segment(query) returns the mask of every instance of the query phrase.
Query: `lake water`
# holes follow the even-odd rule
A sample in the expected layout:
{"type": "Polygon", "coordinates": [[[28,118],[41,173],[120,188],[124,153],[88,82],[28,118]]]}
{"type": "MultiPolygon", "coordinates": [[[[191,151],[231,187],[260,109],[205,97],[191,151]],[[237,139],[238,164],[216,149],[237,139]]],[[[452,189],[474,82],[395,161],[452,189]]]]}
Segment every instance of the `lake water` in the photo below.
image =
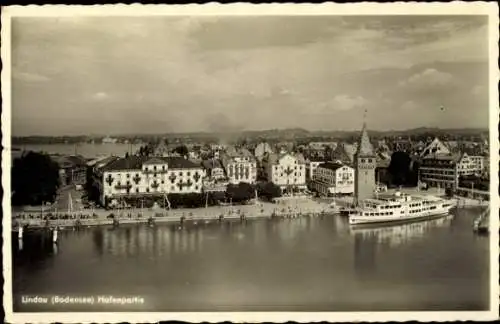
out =
{"type": "Polygon", "coordinates": [[[64,144],[40,144],[18,145],[13,145],[14,148],[17,148],[22,150],[40,152],[67,155],[79,154],[87,158],[93,158],[102,155],[116,155],[121,156],[129,152],[135,153],[139,149],[141,145],[135,144],[116,144],[111,143],[103,144],[95,144],[83,143],[78,145],[64,144]]]}
{"type": "Polygon", "coordinates": [[[209,224],[194,228],[180,230],[173,225],[104,227],[60,232],[60,244],[55,248],[46,235],[26,234],[21,252],[17,242],[13,242],[13,271],[14,311],[272,311],[475,310],[487,310],[489,303],[489,237],[475,235],[472,231],[473,220],[478,210],[462,209],[447,218],[390,227],[374,227],[352,230],[344,218],[332,216],[278,220],[265,219],[242,222],[209,224]],[[20,303],[23,295],[49,295],[76,296],[141,296],[144,300],[143,304],[128,306],[107,306],[29,305],[20,303]]]}

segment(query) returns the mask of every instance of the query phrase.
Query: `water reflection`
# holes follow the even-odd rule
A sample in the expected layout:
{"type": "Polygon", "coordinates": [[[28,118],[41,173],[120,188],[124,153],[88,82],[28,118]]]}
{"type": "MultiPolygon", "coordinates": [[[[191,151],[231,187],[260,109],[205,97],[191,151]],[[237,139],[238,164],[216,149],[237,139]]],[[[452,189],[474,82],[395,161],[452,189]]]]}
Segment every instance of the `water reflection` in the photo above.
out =
{"type": "MultiPolygon", "coordinates": [[[[387,227],[351,228],[344,217],[250,220],[243,222],[200,224],[179,229],[178,225],[158,224],[153,227],[141,225],[121,225],[117,227],[96,227],[73,231],[62,232],[59,246],[52,246],[51,236],[26,235],[22,252],[15,245],[14,270],[14,285],[18,295],[30,293],[40,294],[71,290],[74,294],[100,294],[105,289],[117,294],[125,293],[143,295],[148,298],[150,311],[216,311],[223,307],[227,310],[240,310],[249,305],[254,305],[251,310],[269,310],[269,304],[277,311],[301,310],[305,311],[358,310],[412,310],[418,305],[425,308],[428,303],[454,309],[468,303],[477,308],[484,305],[481,293],[488,284],[482,265],[487,263],[487,241],[478,241],[471,231],[472,214],[456,215],[454,221],[455,231],[439,229],[450,225],[451,217],[424,222],[387,227]],[[448,269],[452,263],[461,265],[450,273],[448,269]]],[[[25,305],[17,305],[18,309],[31,310],[25,305]]]]}
{"type": "Polygon", "coordinates": [[[434,228],[443,227],[449,227],[452,223],[453,215],[448,215],[448,216],[436,219],[399,225],[387,226],[379,226],[367,225],[367,227],[354,227],[350,228],[350,233],[355,236],[355,239],[368,240],[374,241],[380,244],[387,244],[392,247],[394,247],[411,242],[411,241],[423,238],[426,232],[434,228]]]}

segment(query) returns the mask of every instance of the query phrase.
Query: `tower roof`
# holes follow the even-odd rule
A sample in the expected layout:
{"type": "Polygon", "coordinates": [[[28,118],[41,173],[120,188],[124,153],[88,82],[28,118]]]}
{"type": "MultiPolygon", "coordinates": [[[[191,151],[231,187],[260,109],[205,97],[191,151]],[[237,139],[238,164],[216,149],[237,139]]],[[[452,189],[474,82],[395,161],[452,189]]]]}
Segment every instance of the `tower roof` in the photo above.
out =
{"type": "Polygon", "coordinates": [[[366,127],[366,123],[364,123],[359,141],[357,153],[358,156],[371,156],[375,155],[374,150],[369,138],[366,127]]]}

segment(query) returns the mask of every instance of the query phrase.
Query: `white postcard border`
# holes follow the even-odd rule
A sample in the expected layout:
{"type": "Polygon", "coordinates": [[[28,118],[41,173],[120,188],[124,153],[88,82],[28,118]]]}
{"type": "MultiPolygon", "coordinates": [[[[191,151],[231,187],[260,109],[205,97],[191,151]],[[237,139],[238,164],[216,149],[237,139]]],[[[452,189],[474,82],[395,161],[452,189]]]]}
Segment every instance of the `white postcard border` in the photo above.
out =
{"type": "MultiPolygon", "coordinates": [[[[489,15],[490,91],[490,175],[498,175],[499,167],[499,152],[498,129],[499,120],[498,97],[498,86],[499,74],[497,61],[498,55],[498,5],[493,2],[418,3],[414,2],[334,4],[330,2],[322,4],[261,4],[257,5],[242,3],[223,5],[217,3],[185,5],[110,5],[76,6],[49,5],[43,6],[14,6],[2,8],[2,40],[7,46],[1,46],[3,69],[1,74],[3,107],[2,112],[2,156],[3,216],[4,306],[7,323],[25,323],[60,322],[69,323],[114,322],[154,322],[162,320],[176,320],[192,322],[218,322],[222,321],[247,322],[260,322],[264,321],[277,322],[293,321],[300,322],[327,321],[335,322],[366,321],[404,321],[415,320],[422,321],[493,320],[498,318],[499,289],[498,284],[498,230],[492,230],[490,234],[490,311],[478,312],[303,312],[213,312],[191,313],[174,312],[114,313],[13,313],[12,297],[11,234],[10,170],[11,166],[11,94],[10,84],[11,72],[9,47],[12,17],[89,16],[193,15],[199,16],[222,15],[344,15],[436,15],[489,15]]],[[[490,185],[491,199],[491,210],[499,210],[498,177],[492,176],[490,185]]],[[[499,217],[490,217],[492,229],[499,229],[499,217]]]]}

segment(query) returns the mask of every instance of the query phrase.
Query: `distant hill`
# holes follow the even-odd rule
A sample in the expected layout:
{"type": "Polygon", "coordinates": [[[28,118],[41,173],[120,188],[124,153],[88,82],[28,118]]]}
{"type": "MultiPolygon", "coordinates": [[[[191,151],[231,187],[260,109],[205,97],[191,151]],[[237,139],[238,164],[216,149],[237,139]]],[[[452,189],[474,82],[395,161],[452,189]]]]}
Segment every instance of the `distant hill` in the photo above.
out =
{"type": "MultiPolygon", "coordinates": [[[[334,138],[339,139],[355,137],[359,135],[360,130],[341,131],[331,130],[318,130],[312,131],[300,128],[291,128],[287,129],[253,130],[243,130],[239,132],[201,132],[179,133],[147,134],[129,134],[113,135],[112,137],[123,140],[128,139],[141,139],[145,141],[162,138],[184,140],[189,141],[202,140],[231,142],[240,139],[251,139],[256,140],[260,139],[279,140],[292,140],[310,138],[334,138]]],[[[403,130],[389,130],[383,131],[369,130],[371,137],[386,137],[431,136],[488,136],[488,129],[484,128],[463,128],[447,129],[423,127],[418,128],[403,130]]],[[[12,144],[45,144],[68,143],[68,144],[85,142],[93,139],[99,142],[106,135],[99,135],[85,136],[36,136],[12,137],[12,144]]]]}

